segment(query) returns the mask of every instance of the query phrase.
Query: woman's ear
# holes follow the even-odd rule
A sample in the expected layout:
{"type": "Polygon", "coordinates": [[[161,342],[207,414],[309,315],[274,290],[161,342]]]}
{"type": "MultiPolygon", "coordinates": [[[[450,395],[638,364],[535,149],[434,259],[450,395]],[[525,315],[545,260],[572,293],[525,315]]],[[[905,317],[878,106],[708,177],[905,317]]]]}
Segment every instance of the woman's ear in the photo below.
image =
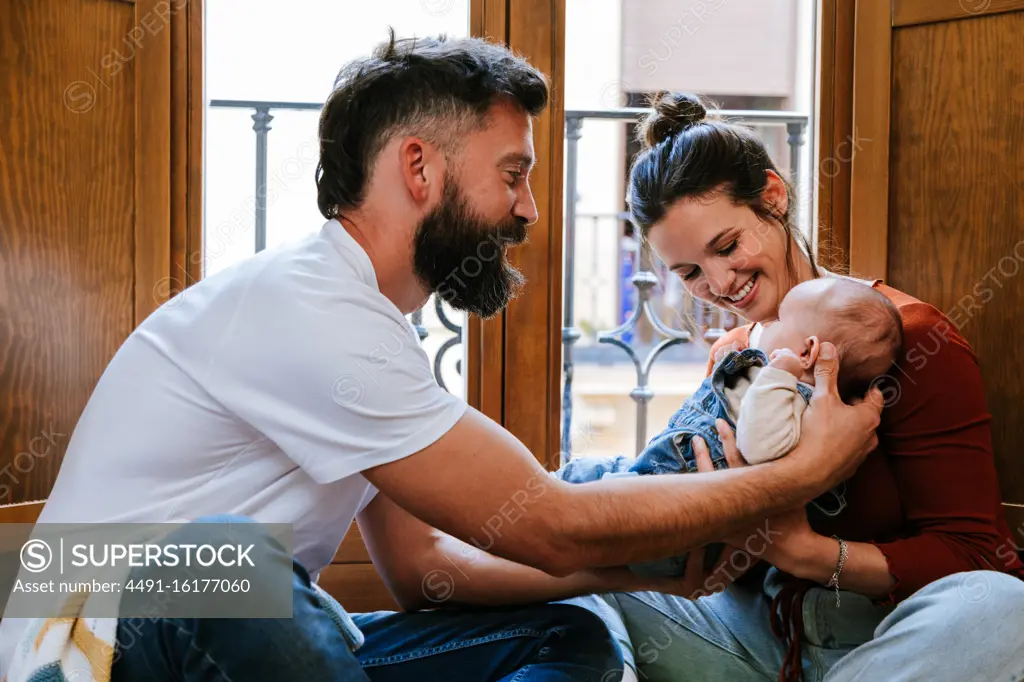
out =
{"type": "Polygon", "coordinates": [[[812,370],[817,361],[820,350],[820,342],[817,336],[812,336],[805,339],[804,346],[801,353],[800,358],[802,366],[805,370],[812,370]]]}
{"type": "Polygon", "coordinates": [[[785,215],[788,209],[788,194],[783,180],[778,174],[770,169],[766,171],[766,186],[762,193],[762,197],[763,205],[769,209],[774,215],[780,218],[785,215]]]}

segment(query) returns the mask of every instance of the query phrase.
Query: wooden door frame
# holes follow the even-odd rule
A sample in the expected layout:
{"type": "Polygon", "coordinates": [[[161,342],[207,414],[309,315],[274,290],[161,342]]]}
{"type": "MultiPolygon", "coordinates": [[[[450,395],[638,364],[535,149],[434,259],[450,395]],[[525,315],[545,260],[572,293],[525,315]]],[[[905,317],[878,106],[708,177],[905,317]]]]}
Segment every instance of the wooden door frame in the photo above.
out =
{"type": "Polygon", "coordinates": [[[205,108],[203,35],[205,0],[188,0],[187,10],[175,16],[172,27],[172,105],[174,114],[172,129],[172,178],[173,196],[171,220],[171,275],[174,293],[201,279],[203,263],[203,135],[205,108]]]}
{"type": "Polygon", "coordinates": [[[141,45],[136,55],[135,157],[134,286],[134,327],[138,324],[165,300],[170,259],[171,166],[168,162],[171,156],[172,99],[171,94],[171,34],[175,17],[156,13],[158,0],[139,0],[135,4],[135,14],[132,32],[145,25],[147,31],[135,41],[141,45]]]}
{"type": "Polygon", "coordinates": [[[818,127],[817,146],[818,220],[816,237],[819,263],[830,270],[844,272],[849,268],[850,222],[850,185],[851,161],[861,145],[855,135],[852,121],[854,12],[855,6],[853,0],[820,0],[818,27],[818,127]]]}
{"type": "MultiPolygon", "coordinates": [[[[504,424],[504,395],[505,361],[504,332],[505,312],[487,320],[471,315],[467,318],[465,342],[466,346],[467,382],[466,395],[468,403],[499,424],[504,424]]],[[[505,44],[509,44],[508,27],[509,0],[470,0],[470,35],[489,39],[505,44]]]]}
{"type": "Polygon", "coordinates": [[[851,159],[850,194],[850,272],[864,278],[885,278],[887,274],[889,180],[889,156],[892,37],[891,0],[857,0],[854,21],[852,99],[853,107],[852,126],[857,136],[868,141],[851,159]]]}
{"type": "Polygon", "coordinates": [[[504,43],[544,72],[549,78],[551,96],[548,108],[534,122],[534,141],[537,161],[531,180],[540,218],[530,229],[530,243],[515,250],[512,259],[526,276],[528,282],[523,294],[494,319],[483,321],[474,317],[469,320],[467,332],[467,401],[515,434],[547,468],[555,468],[560,464],[562,291],[564,90],[565,56],[565,0],[494,0],[471,0],[471,34],[504,43]]]}
{"type": "Polygon", "coordinates": [[[135,249],[134,326],[138,325],[167,299],[202,277],[202,179],[204,98],[203,81],[203,0],[137,0],[134,24],[143,32],[137,54],[135,192],[135,249]]]}
{"type": "Polygon", "coordinates": [[[885,278],[887,265],[888,213],[889,115],[891,80],[892,0],[821,0],[819,75],[820,81],[819,120],[819,223],[817,243],[823,266],[867,278],[885,278]]]}

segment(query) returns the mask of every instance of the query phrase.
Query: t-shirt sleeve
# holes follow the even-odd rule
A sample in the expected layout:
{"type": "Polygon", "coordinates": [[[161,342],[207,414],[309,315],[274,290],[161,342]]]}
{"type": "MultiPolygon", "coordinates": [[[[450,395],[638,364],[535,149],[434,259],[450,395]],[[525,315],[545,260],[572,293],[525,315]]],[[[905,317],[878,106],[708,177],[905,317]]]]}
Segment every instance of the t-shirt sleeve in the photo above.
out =
{"type": "Polygon", "coordinates": [[[302,281],[281,283],[277,277],[272,285],[255,283],[237,311],[216,353],[206,382],[213,397],[275,445],[319,483],[327,483],[413,454],[435,442],[454,426],[467,410],[466,403],[438,386],[427,358],[410,324],[389,301],[363,282],[355,281],[342,292],[296,292],[302,281]]]}

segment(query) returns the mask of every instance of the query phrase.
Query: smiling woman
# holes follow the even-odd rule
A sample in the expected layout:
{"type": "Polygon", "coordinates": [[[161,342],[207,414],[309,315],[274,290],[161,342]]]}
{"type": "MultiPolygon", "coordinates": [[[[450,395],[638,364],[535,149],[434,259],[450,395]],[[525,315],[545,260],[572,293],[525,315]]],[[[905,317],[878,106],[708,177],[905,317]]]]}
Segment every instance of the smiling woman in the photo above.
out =
{"type": "Polygon", "coordinates": [[[654,102],[655,113],[646,119],[640,133],[651,152],[634,168],[629,202],[631,213],[642,234],[694,296],[753,320],[775,318],[782,297],[794,283],[817,275],[813,253],[803,234],[794,226],[792,216],[793,192],[762,144],[749,127],[709,120],[703,103],[694,95],[665,93],[654,102]],[[670,144],[679,133],[687,132],[688,145],[670,144]],[[736,159],[744,159],[743,173],[736,174],[736,159]],[[665,227],[652,232],[651,227],[658,222],[665,227]]]}
{"type": "MultiPolygon", "coordinates": [[[[744,682],[776,677],[783,681],[1018,679],[1001,663],[1024,651],[1021,635],[966,644],[979,622],[1017,621],[1024,604],[1024,565],[1005,545],[1011,532],[1000,510],[989,415],[978,362],[970,345],[935,307],[881,283],[842,277],[819,267],[789,218],[793,198],[762,143],[741,126],[707,119],[701,101],[689,94],[663,94],[641,129],[647,146],[632,166],[629,199],[632,221],[693,295],[712,305],[741,313],[754,324],[733,329],[712,346],[708,371],[721,351],[751,347],[766,352],[780,347],[782,325],[793,326],[793,305],[800,306],[802,294],[828,291],[825,301],[802,300],[805,322],[820,322],[839,314],[861,350],[838,339],[818,356],[837,358],[839,369],[804,374],[800,380],[813,381],[819,394],[826,379],[837,382],[836,394],[851,404],[873,403],[884,410],[868,458],[846,479],[842,514],[812,518],[801,508],[769,519],[779,536],[758,557],[761,571],[719,593],[696,601],[648,592],[609,596],[589,604],[634,646],[648,638],[668,618],[679,626],[672,645],[651,659],[635,648],[638,676],[657,681],[675,679],[683,668],[692,682],[726,679],[744,682]],[[944,337],[936,362],[915,363],[911,353],[940,328],[944,337]],[[965,664],[947,659],[936,665],[932,652],[965,648],[990,652],[965,664]],[[992,670],[976,670],[976,660],[994,660],[992,670]]],[[[805,446],[809,427],[835,430],[833,419],[816,420],[812,398],[799,442],[805,446]]],[[[718,427],[722,447],[743,458],[728,428],[718,427]]],[[[751,559],[737,551],[731,566],[749,568],[751,559]]],[[[726,541],[738,548],[742,535],[726,541]]]]}

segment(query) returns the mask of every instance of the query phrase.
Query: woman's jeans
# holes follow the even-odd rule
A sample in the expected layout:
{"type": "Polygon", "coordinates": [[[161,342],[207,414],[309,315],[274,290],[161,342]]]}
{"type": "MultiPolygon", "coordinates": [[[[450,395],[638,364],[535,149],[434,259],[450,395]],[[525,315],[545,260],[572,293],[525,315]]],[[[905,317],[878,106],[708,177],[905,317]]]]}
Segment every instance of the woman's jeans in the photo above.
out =
{"type": "MultiPolygon", "coordinates": [[[[268,682],[316,681],[375,682],[445,680],[455,682],[619,682],[623,666],[621,655],[602,620],[586,609],[564,604],[472,611],[428,611],[410,614],[386,612],[351,615],[366,641],[352,653],[341,624],[326,611],[304,568],[293,563],[292,619],[126,618],[118,622],[118,644],[111,682],[237,682],[253,680],[268,682]]],[[[200,520],[222,523],[248,521],[243,517],[218,516],[200,520]]],[[[277,560],[291,561],[278,544],[281,555],[277,560]]],[[[191,523],[174,532],[188,533],[191,523]]]]}
{"type": "MultiPolygon", "coordinates": [[[[895,607],[876,606],[866,597],[844,591],[837,609],[834,590],[812,588],[805,596],[803,610],[804,631],[802,668],[805,682],[1021,682],[1024,678],[1024,582],[1005,574],[987,571],[958,573],[931,583],[895,607]]],[[[776,682],[787,648],[771,631],[769,617],[773,582],[778,575],[772,569],[762,588],[734,584],[724,592],[693,601],[657,593],[617,593],[568,600],[601,614],[621,644],[627,662],[636,669],[639,681],[658,682],[776,682]]]]}

